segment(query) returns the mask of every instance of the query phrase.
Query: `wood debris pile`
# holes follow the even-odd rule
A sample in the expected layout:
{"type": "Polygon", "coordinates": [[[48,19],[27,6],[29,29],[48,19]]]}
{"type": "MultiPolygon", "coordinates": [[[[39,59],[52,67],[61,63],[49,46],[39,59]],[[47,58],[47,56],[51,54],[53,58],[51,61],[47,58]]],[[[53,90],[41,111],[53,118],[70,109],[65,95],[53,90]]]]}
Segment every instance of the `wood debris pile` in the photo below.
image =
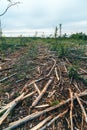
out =
{"type": "MultiPolygon", "coordinates": [[[[1,100],[0,104],[0,130],[9,130],[14,129],[18,130],[23,128],[25,130],[45,130],[43,129],[50,130],[69,130],[67,129],[76,130],[82,130],[82,129],[86,130],[87,128],[87,86],[82,83],[82,82],[70,79],[68,74],[68,70],[67,68],[72,65],[67,58],[60,59],[53,54],[47,49],[43,46],[38,48],[38,57],[31,62],[35,63],[35,68],[31,70],[30,76],[26,79],[28,80],[21,80],[17,81],[15,77],[18,72],[12,70],[12,66],[10,64],[8,68],[0,69],[0,75],[5,76],[4,78],[0,79],[0,85],[5,88],[5,86],[1,85],[7,80],[14,83],[11,89],[11,90],[0,96],[1,100]],[[17,92],[18,95],[15,96],[13,95],[17,92]],[[7,74],[9,71],[10,75],[7,74]]],[[[80,68],[78,73],[84,72],[85,71],[85,75],[87,75],[87,71],[82,69],[83,68],[80,68]]],[[[6,62],[10,62],[12,61],[7,61],[9,60],[8,58],[6,62]]]]}

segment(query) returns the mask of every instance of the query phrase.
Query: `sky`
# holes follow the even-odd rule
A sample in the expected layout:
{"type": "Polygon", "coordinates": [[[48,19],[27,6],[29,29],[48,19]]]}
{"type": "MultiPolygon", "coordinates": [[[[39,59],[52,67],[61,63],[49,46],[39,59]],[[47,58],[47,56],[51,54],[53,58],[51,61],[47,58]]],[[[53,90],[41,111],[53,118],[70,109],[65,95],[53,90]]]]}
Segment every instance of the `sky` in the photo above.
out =
{"type": "MultiPolygon", "coordinates": [[[[35,34],[35,32],[38,32],[37,35],[49,35],[53,34],[56,26],[59,28],[59,25],[61,22],[62,26],[62,34],[67,33],[65,34],[70,34],[74,33],[81,32],[87,33],[87,0],[18,0],[21,3],[17,5],[10,8],[5,15],[0,18],[1,19],[3,34],[12,36],[15,35],[26,35],[30,36],[35,34]]],[[[0,14],[2,13],[8,4],[7,0],[0,0],[0,14]]],[[[14,0],[15,3],[17,0],[14,0]]]]}

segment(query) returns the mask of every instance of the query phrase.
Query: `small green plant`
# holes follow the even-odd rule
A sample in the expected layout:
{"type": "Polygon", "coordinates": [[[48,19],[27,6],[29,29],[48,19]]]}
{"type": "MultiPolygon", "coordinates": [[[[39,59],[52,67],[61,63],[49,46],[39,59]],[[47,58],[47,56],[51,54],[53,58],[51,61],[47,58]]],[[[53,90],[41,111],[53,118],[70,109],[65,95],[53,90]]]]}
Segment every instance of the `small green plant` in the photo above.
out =
{"type": "Polygon", "coordinates": [[[82,81],[86,86],[87,84],[87,79],[82,79],[82,81]]]}
{"type": "Polygon", "coordinates": [[[71,66],[69,69],[69,78],[72,79],[70,78],[78,80],[79,79],[78,68],[77,66],[71,66]]]}
{"type": "Polygon", "coordinates": [[[58,105],[60,102],[57,100],[56,100],[50,103],[52,104],[49,105],[53,106],[58,105]]]}
{"type": "Polygon", "coordinates": [[[32,57],[32,59],[36,58],[37,56],[38,51],[37,44],[33,43],[32,45],[31,43],[28,53],[29,57],[32,57]]]}

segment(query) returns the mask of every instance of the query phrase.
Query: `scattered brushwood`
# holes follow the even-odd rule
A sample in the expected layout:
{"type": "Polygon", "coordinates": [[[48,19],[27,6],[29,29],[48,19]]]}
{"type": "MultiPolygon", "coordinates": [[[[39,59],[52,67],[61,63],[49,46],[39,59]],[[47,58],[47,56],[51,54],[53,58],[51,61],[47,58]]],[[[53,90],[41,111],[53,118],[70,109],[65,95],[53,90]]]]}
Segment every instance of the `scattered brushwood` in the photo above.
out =
{"type": "Polygon", "coordinates": [[[54,52],[48,51],[48,46],[39,43],[39,45],[31,45],[30,48],[32,50],[28,50],[28,53],[23,56],[18,60],[17,58],[17,61],[13,59],[16,65],[13,67],[14,63],[10,64],[12,61],[6,61],[5,66],[2,66],[0,73],[1,75],[0,85],[0,90],[2,89],[1,88],[5,89],[0,96],[0,130],[10,130],[14,129],[17,130],[21,129],[40,130],[48,130],[46,129],[55,130],[62,130],[87,129],[87,88],[86,84],[83,83],[83,80],[87,80],[83,77],[87,74],[87,70],[85,68],[79,67],[74,66],[72,62],[70,62],[68,58],[63,56],[66,54],[66,46],[64,50],[63,51],[63,46],[60,50],[60,52],[62,48],[61,58],[59,58],[52,53],[54,52]],[[33,68],[30,66],[34,64],[33,68]],[[25,72],[25,67],[27,67],[27,69],[25,72]],[[33,54],[33,59],[32,57],[33,54]]]}

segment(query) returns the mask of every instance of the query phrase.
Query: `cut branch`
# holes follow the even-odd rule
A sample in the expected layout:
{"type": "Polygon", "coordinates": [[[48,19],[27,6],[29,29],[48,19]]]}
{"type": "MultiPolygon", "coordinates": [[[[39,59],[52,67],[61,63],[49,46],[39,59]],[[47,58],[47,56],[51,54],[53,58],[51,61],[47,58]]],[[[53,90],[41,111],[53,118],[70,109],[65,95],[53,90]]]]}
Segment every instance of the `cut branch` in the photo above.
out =
{"type": "Polygon", "coordinates": [[[73,119],[72,115],[73,107],[73,94],[71,90],[72,89],[69,89],[70,93],[71,100],[70,113],[70,118],[71,126],[71,130],[73,130],[73,119]]]}
{"type": "Polygon", "coordinates": [[[41,130],[43,130],[47,128],[48,127],[59,118],[65,115],[68,111],[68,110],[65,111],[59,114],[55,117],[53,119],[40,129],[41,130]]]}
{"type": "Polygon", "coordinates": [[[59,77],[57,71],[57,67],[55,67],[55,72],[57,80],[59,81],[60,78],[59,77]]]}
{"type": "Polygon", "coordinates": [[[0,80],[0,84],[1,83],[6,80],[16,75],[16,73],[10,75],[9,76],[4,78],[0,80]]]}
{"type": "Polygon", "coordinates": [[[40,94],[41,93],[36,83],[34,83],[34,86],[40,96],[40,94]]]}
{"type": "Polygon", "coordinates": [[[54,62],[54,63],[50,71],[46,76],[47,77],[48,77],[52,74],[51,73],[53,70],[56,64],[56,60],[52,58],[52,59],[54,62]]]}
{"type": "Polygon", "coordinates": [[[32,107],[33,107],[37,105],[39,101],[42,97],[46,91],[48,87],[51,83],[53,80],[53,78],[49,79],[49,80],[44,87],[40,94],[32,104],[31,108],[32,107]]]}
{"type": "Polygon", "coordinates": [[[24,95],[24,93],[18,98],[19,99],[15,101],[7,110],[0,119],[0,125],[1,125],[3,121],[4,121],[11,111],[18,103],[21,99],[22,101],[22,99],[24,95]]]}
{"type": "MultiPolygon", "coordinates": [[[[22,94],[11,102],[9,103],[0,110],[0,113],[3,113],[5,111],[16,102],[20,99],[20,96],[24,93],[22,93],[22,94]]],[[[32,92],[24,96],[23,97],[21,100],[23,100],[33,95],[36,91],[32,92]]]]}
{"type": "Polygon", "coordinates": [[[36,130],[40,129],[43,125],[51,119],[52,119],[53,116],[52,115],[48,117],[39,123],[39,124],[29,130],[36,130]]]}
{"type": "Polygon", "coordinates": [[[83,114],[85,118],[86,124],[87,122],[87,115],[85,110],[77,94],[75,93],[76,98],[82,110],[83,114]]]}

